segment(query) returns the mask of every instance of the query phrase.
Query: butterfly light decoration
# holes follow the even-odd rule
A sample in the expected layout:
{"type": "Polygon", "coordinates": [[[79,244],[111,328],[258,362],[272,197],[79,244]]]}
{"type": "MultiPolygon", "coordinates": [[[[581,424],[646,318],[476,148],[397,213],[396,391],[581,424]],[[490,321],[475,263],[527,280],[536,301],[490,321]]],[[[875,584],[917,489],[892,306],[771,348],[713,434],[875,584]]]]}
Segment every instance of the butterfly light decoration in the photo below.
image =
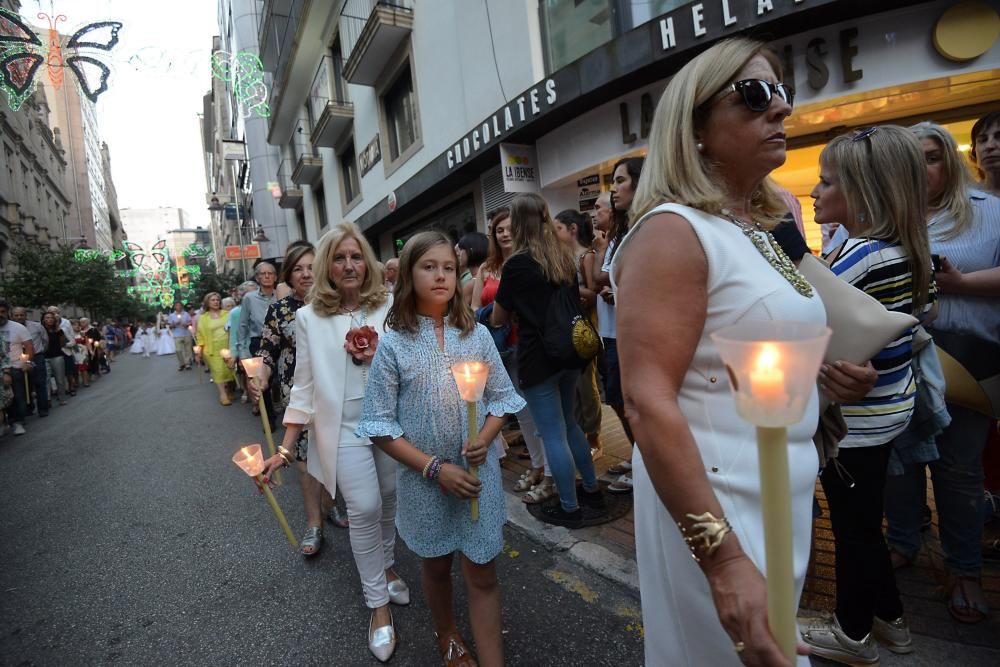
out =
{"type": "Polygon", "coordinates": [[[160,240],[148,249],[132,241],[125,240],[123,244],[132,263],[138,272],[138,277],[145,282],[139,288],[140,296],[148,303],[159,303],[167,307],[174,302],[174,282],[171,273],[170,261],[166,251],[166,240],[160,240]]]}
{"type": "Polygon", "coordinates": [[[211,59],[212,74],[216,77],[231,84],[233,93],[241,109],[244,118],[248,118],[255,114],[260,117],[267,118],[271,115],[267,104],[268,90],[264,78],[264,69],[260,58],[251,52],[243,51],[233,54],[221,50],[213,53],[211,59]]]}
{"type": "Polygon", "coordinates": [[[67,19],[63,14],[52,16],[42,11],[36,16],[49,24],[47,44],[43,44],[38,34],[16,13],[0,8],[0,87],[7,93],[9,106],[16,111],[32,92],[37,73],[44,63],[52,86],[57,88],[62,85],[65,68],[69,68],[75,76],[82,92],[92,102],[96,102],[98,96],[108,89],[107,81],[112,72],[99,52],[109,53],[119,41],[118,34],[124,24],[116,21],[104,21],[87,24],[71,35],[66,42],[65,49],[72,53],[64,58],[61,38],[56,26],[67,19]]]}

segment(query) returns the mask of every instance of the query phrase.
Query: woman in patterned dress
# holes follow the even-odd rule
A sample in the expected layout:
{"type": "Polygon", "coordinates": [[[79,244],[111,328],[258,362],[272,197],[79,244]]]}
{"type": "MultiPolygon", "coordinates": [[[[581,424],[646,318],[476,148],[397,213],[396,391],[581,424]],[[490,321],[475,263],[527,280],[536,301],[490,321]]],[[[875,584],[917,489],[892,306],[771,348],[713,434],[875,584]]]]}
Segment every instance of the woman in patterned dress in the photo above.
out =
{"type": "MultiPolygon", "coordinates": [[[[290,293],[269,306],[264,322],[258,355],[263,361],[262,386],[269,387],[273,373],[277,369],[277,383],[281,394],[280,411],[287,407],[293,383],[296,357],[295,337],[296,313],[305,303],[305,299],[314,282],[312,270],[315,251],[311,244],[300,244],[289,248],[283,260],[281,281],[291,289],[290,293]]],[[[317,555],[322,543],[322,510],[321,505],[322,485],[306,470],[308,435],[304,430],[296,441],[293,452],[299,474],[300,484],[307,520],[307,530],[300,543],[300,552],[307,557],[317,555]]],[[[256,402],[256,385],[250,384],[250,390],[256,402]]]]}
{"type": "Polygon", "coordinates": [[[503,665],[500,598],[494,559],[502,551],[505,510],[498,455],[501,447],[498,436],[505,416],[524,408],[524,400],[516,393],[487,328],[476,323],[457,289],[457,259],[450,239],[442,232],[423,232],[411,238],[402,251],[394,301],[387,320],[388,332],[380,342],[373,363],[358,435],[366,436],[399,462],[397,527],[406,544],[421,558],[424,589],[433,618],[439,649],[448,667],[476,665],[458,633],[453,615],[451,570],[454,556],[458,551],[469,597],[470,617],[481,666],[503,665]],[[489,374],[478,410],[478,438],[469,443],[467,413],[451,370],[453,363],[476,360],[489,366],[489,374]],[[473,521],[468,500],[478,498],[479,518],[473,521]],[[464,465],[478,466],[478,480],[464,465]]]}

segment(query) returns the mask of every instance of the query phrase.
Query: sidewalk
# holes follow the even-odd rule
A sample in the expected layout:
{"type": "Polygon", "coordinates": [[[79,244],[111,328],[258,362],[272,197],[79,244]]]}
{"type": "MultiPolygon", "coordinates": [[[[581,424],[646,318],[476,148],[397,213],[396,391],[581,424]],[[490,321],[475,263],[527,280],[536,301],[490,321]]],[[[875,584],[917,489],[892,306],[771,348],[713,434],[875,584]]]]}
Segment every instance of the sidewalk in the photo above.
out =
{"type": "MultiPolygon", "coordinates": [[[[982,586],[993,613],[985,622],[975,625],[964,625],[952,619],[946,608],[943,560],[938,534],[937,515],[934,511],[932,528],[925,535],[925,547],[915,566],[897,571],[897,580],[907,618],[914,633],[937,641],[918,641],[918,650],[933,647],[936,655],[949,655],[948,644],[956,651],[978,646],[976,659],[982,652],[1000,665],[1000,563],[987,561],[984,565],[982,586]]],[[[503,462],[503,479],[507,498],[508,520],[511,525],[552,549],[566,552],[569,557],[611,579],[638,591],[638,575],[635,560],[634,515],[630,511],[625,517],[603,525],[573,530],[546,524],[531,516],[512,488],[519,476],[530,467],[530,462],[517,456],[524,447],[513,447],[503,462]]],[[[824,515],[815,521],[814,547],[801,602],[800,615],[804,617],[832,610],[834,605],[834,547],[825,498],[817,482],[817,493],[824,515]]],[[[605,455],[595,463],[599,477],[604,475],[609,467],[629,456],[630,446],[613,411],[604,405],[602,437],[605,455]]],[[[908,658],[907,664],[935,664],[930,662],[908,658]]],[[[966,664],[990,664],[976,660],[966,664]]],[[[929,489],[928,498],[934,499],[929,489]]],[[[951,660],[959,659],[952,653],[951,660]]]]}

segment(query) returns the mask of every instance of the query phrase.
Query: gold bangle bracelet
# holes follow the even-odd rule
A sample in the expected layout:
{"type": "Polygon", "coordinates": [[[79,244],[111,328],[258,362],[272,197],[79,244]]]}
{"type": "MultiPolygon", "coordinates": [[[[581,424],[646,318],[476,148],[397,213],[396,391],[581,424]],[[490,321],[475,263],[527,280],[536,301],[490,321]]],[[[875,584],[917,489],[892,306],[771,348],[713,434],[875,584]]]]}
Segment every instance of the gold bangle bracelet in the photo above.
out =
{"type": "Polygon", "coordinates": [[[701,562],[701,558],[712,555],[719,548],[726,536],[732,532],[731,525],[725,517],[719,518],[708,512],[698,515],[688,513],[684,516],[694,522],[689,530],[678,522],[678,527],[696,562],[701,562]],[[703,551],[699,558],[699,550],[703,551]]]}
{"type": "Polygon", "coordinates": [[[277,451],[279,455],[283,459],[285,468],[291,464],[294,459],[293,455],[288,449],[283,446],[278,446],[277,451]]]}

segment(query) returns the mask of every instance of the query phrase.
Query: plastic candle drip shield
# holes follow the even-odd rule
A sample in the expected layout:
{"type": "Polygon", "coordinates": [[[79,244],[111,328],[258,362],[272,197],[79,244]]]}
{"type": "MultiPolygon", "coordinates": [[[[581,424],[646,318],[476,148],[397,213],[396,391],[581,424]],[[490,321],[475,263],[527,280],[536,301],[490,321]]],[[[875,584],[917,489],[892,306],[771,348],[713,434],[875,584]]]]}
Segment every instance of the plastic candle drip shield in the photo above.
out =
{"type": "Polygon", "coordinates": [[[254,444],[241,447],[232,457],[233,462],[243,470],[248,476],[255,477],[261,473],[264,469],[264,464],[260,444],[254,444]]]}
{"type": "Polygon", "coordinates": [[[458,362],[450,367],[457,384],[460,395],[463,401],[470,402],[477,402],[482,399],[489,372],[489,365],[485,363],[476,361],[458,362]]]}

